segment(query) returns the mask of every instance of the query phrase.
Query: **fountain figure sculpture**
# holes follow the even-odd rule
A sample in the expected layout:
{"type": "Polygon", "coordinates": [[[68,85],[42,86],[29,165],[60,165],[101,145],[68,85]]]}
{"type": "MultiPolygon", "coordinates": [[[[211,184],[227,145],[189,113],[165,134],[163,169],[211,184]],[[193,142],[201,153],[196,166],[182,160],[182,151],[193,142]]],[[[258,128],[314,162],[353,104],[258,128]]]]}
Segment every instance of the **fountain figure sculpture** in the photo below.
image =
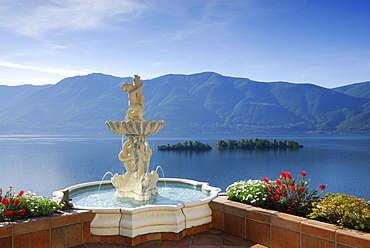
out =
{"type": "Polygon", "coordinates": [[[133,84],[124,82],[121,87],[122,91],[128,93],[128,109],[126,112],[125,121],[107,121],[108,128],[113,132],[120,135],[125,135],[128,139],[122,146],[122,150],[117,157],[122,161],[127,171],[124,175],[118,175],[117,173],[112,177],[111,181],[116,189],[115,197],[132,199],[139,201],[146,201],[150,199],[151,195],[159,193],[156,186],[158,179],[158,175],[156,171],[148,172],[149,168],[150,160],[152,153],[149,144],[146,140],[146,136],[159,132],[165,123],[164,121],[146,121],[143,119],[144,111],[144,97],[142,93],[143,84],[140,80],[139,76],[135,74],[133,84]]]}

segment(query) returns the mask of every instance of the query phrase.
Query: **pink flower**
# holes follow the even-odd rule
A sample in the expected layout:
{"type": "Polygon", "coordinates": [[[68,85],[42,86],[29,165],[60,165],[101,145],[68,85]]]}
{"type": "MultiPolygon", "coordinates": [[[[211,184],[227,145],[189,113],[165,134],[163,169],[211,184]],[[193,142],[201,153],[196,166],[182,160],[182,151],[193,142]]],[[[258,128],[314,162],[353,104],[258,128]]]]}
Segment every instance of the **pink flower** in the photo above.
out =
{"type": "Polygon", "coordinates": [[[266,184],[267,183],[270,181],[268,178],[264,177],[263,176],[263,180],[266,184]]]}
{"type": "Polygon", "coordinates": [[[2,204],[6,205],[10,203],[10,200],[6,198],[2,198],[1,201],[2,204]]]}
{"type": "Polygon", "coordinates": [[[281,180],[279,179],[276,180],[276,185],[281,185],[281,180]]]}
{"type": "Polygon", "coordinates": [[[303,193],[305,190],[305,188],[303,187],[301,187],[297,190],[301,193],[303,193]]]}
{"type": "Polygon", "coordinates": [[[322,190],[326,189],[326,185],[321,185],[319,186],[321,190],[322,190]]]}
{"type": "Polygon", "coordinates": [[[305,177],[306,176],[306,172],[304,171],[303,171],[300,173],[302,177],[305,177]]]}

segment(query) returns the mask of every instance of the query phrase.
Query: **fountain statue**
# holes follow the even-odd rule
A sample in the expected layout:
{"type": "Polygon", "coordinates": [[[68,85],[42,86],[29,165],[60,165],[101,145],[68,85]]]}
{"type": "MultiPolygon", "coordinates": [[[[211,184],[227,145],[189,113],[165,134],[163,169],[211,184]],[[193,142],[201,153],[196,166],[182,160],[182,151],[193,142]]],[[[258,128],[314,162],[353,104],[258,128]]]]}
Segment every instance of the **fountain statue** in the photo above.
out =
{"type": "Polygon", "coordinates": [[[144,97],[142,93],[142,89],[144,85],[140,80],[140,76],[134,75],[133,84],[124,82],[121,86],[122,91],[128,93],[128,109],[126,112],[125,121],[107,121],[108,128],[113,132],[120,135],[125,135],[128,139],[122,146],[122,150],[118,156],[119,160],[123,162],[127,172],[123,175],[116,174],[112,177],[111,181],[116,189],[115,197],[133,199],[137,201],[146,201],[150,199],[152,195],[158,194],[158,190],[156,186],[158,179],[158,175],[156,171],[148,172],[149,168],[150,160],[152,153],[149,144],[146,140],[146,136],[154,134],[160,131],[165,123],[164,121],[147,121],[143,119],[144,111],[144,97]]]}

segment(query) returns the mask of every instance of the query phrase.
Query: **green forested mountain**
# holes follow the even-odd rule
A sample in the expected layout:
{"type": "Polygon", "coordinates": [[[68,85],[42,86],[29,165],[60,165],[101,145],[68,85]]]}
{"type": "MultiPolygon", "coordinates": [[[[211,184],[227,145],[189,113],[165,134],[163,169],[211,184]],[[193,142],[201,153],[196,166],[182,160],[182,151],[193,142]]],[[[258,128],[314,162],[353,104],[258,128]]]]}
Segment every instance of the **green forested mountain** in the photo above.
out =
{"type": "MultiPolygon", "coordinates": [[[[166,75],[149,80],[144,80],[145,112],[144,119],[149,120],[165,120],[166,124],[162,134],[212,133],[231,133],[266,132],[276,133],[307,132],[370,132],[370,82],[354,84],[333,89],[329,89],[310,84],[297,84],[285,82],[258,82],[243,78],[226,77],[212,72],[206,72],[190,75],[166,75]]],[[[132,83],[132,78],[121,78],[95,73],[90,75],[67,78],[54,85],[40,86],[0,86],[0,134],[47,133],[106,133],[110,132],[104,123],[108,120],[123,120],[127,109],[127,94],[121,91],[120,86],[123,81],[132,83]]]]}

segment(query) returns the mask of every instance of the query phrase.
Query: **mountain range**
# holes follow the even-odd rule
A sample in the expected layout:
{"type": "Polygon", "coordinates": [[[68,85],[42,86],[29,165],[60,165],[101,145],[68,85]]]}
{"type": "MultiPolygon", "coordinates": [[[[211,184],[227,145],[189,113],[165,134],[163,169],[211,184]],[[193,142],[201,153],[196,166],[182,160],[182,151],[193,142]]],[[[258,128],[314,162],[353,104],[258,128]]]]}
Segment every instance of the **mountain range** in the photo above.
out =
{"type": "MultiPolygon", "coordinates": [[[[174,135],[193,134],[232,133],[236,134],[253,133],[295,133],[318,132],[370,133],[370,81],[330,89],[311,84],[300,84],[285,82],[259,82],[244,78],[229,77],[212,72],[203,72],[189,75],[170,74],[148,80],[142,80],[144,84],[143,92],[145,99],[145,120],[163,120],[167,122],[161,133],[174,135]]],[[[120,85],[124,82],[132,83],[132,77],[123,78],[97,73],[66,78],[54,85],[37,86],[33,85],[11,86],[0,85],[0,134],[73,134],[110,133],[104,121],[123,121],[128,106],[127,93],[121,92],[120,85]]]]}

